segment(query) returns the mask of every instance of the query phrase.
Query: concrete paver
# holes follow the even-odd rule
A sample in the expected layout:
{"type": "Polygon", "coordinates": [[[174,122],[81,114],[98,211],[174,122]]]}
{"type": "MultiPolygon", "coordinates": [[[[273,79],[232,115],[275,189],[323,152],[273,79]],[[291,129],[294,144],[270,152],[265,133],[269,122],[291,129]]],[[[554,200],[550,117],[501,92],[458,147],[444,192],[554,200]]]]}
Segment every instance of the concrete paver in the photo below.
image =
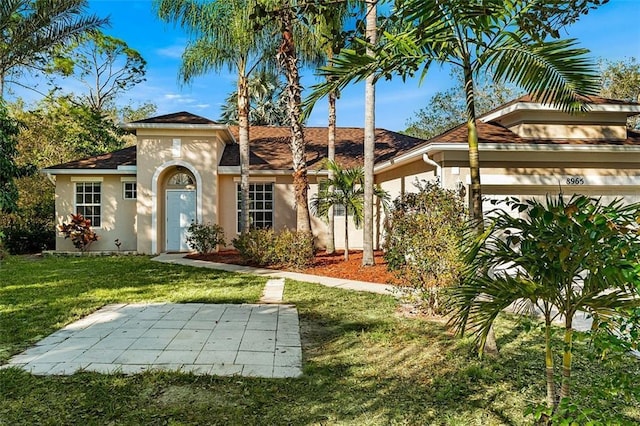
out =
{"type": "Polygon", "coordinates": [[[294,306],[253,304],[237,305],[228,304],[212,305],[198,304],[125,304],[109,305],[41,340],[33,347],[10,359],[8,366],[14,366],[39,375],[69,375],[82,370],[111,374],[116,373],[133,374],[149,370],[181,371],[201,375],[244,375],[254,377],[297,377],[301,375],[302,359],[297,312],[294,306]]]}

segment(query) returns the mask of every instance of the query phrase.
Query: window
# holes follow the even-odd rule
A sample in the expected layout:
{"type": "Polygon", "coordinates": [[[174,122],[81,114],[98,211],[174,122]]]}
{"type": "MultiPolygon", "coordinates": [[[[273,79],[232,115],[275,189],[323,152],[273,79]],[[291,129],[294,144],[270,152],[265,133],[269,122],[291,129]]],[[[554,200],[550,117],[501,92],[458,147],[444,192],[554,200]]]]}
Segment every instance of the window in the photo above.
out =
{"type": "Polygon", "coordinates": [[[78,182],[76,185],[76,213],[82,214],[87,219],[91,221],[91,226],[96,227],[101,227],[101,183],[97,182],[78,182]]]}
{"type": "Polygon", "coordinates": [[[173,175],[169,180],[168,185],[173,186],[181,186],[186,187],[194,185],[194,182],[192,178],[189,174],[182,172],[178,172],[173,175]]]}
{"type": "Polygon", "coordinates": [[[342,204],[336,204],[332,207],[334,207],[334,216],[345,216],[346,210],[344,205],[342,204]]]}
{"type": "Polygon", "coordinates": [[[135,182],[124,182],[123,185],[123,198],[126,199],[133,200],[137,198],[137,183],[135,182]]]}
{"type": "MultiPolygon", "coordinates": [[[[250,183],[249,188],[249,212],[252,229],[273,228],[273,183],[250,183]]],[[[241,186],[238,182],[237,187],[237,231],[240,232],[241,216],[241,186]]]]}

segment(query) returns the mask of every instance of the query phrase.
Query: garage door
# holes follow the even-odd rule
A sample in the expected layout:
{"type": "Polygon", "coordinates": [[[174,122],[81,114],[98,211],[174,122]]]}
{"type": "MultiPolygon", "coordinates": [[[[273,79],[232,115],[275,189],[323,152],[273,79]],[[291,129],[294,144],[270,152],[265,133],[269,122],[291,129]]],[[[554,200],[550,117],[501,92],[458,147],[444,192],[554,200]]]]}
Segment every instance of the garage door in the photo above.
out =
{"type": "MultiPolygon", "coordinates": [[[[527,185],[515,186],[483,185],[483,209],[485,212],[494,209],[496,206],[490,202],[493,200],[501,200],[514,196],[520,199],[536,199],[541,202],[545,201],[547,195],[557,195],[560,191],[558,187],[549,186],[527,185]]],[[[581,186],[577,187],[562,187],[562,193],[569,197],[576,193],[596,198],[601,198],[602,204],[608,204],[615,199],[621,199],[627,204],[640,202],[640,186],[581,186]]]]}

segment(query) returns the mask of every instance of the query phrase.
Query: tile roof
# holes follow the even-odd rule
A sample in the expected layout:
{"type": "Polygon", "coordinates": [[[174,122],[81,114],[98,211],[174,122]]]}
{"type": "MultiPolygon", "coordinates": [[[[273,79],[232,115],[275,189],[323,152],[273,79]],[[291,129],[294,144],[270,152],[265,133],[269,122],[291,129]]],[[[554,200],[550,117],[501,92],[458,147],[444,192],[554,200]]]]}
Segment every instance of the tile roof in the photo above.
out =
{"type": "Polygon", "coordinates": [[[149,118],[141,120],[134,121],[129,124],[201,124],[218,124],[218,123],[209,119],[184,111],[180,112],[164,115],[149,118]]]}
{"type": "MultiPolygon", "coordinates": [[[[266,170],[271,169],[292,169],[291,153],[289,147],[290,131],[287,127],[252,126],[250,130],[250,169],[266,170]]],[[[344,167],[362,166],[364,157],[363,151],[364,133],[363,128],[336,128],[336,161],[344,167]]],[[[423,140],[383,129],[376,129],[375,163],[385,161],[397,155],[407,151],[424,142],[423,140]]],[[[307,164],[310,169],[318,169],[322,160],[327,157],[327,142],[328,128],[309,127],[304,129],[306,145],[307,164]]],[[[238,144],[227,144],[220,163],[221,166],[239,166],[238,144]]],[[[238,141],[238,129],[236,125],[229,129],[238,141]]]]}
{"type": "Polygon", "coordinates": [[[136,146],[132,146],[109,153],[103,154],[52,166],[46,168],[43,170],[60,169],[94,169],[98,170],[111,169],[115,170],[120,166],[136,165],[136,146]]]}

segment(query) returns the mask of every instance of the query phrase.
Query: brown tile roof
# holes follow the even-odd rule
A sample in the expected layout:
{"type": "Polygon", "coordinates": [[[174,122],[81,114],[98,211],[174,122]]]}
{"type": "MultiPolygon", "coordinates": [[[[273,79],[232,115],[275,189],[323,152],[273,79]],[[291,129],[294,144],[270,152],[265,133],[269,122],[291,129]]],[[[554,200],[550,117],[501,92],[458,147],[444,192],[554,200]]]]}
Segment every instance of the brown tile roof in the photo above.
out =
{"type": "Polygon", "coordinates": [[[216,122],[208,119],[185,111],[164,115],[158,116],[136,121],[129,124],[134,124],[138,123],[143,124],[219,124],[216,122]]]}
{"type": "Polygon", "coordinates": [[[119,166],[132,165],[136,165],[136,146],[132,146],[109,153],[73,161],[45,168],[44,170],[57,169],[93,169],[100,170],[111,169],[115,170],[119,166]]]}
{"type": "MultiPolygon", "coordinates": [[[[289,127],[253,126],[250,130],[250,161],[251,169],[292,169],[291,153],[289,148],[290,132],[289,127]]],[[[362,166],[363,162],[363,152],[364,130],[360,128],[336,128],[336,161],[344,167],[362,166]]],[[[376,129],[375,163],[385,161],[424,142],[423,140],[383,129],[376,129]]],[[[307,158],[307,164],[310,169],[318,169],[322,160],[327,157],[327,128],[309,127],[304,129],[305,135],[307,158]]],[[[226,147],[220,162],[220,166],[239,166],[238,144],[230,144],[226,147]]],[[[238,141],[238,129],[236,125],[229,129],[238,141]]]]}

